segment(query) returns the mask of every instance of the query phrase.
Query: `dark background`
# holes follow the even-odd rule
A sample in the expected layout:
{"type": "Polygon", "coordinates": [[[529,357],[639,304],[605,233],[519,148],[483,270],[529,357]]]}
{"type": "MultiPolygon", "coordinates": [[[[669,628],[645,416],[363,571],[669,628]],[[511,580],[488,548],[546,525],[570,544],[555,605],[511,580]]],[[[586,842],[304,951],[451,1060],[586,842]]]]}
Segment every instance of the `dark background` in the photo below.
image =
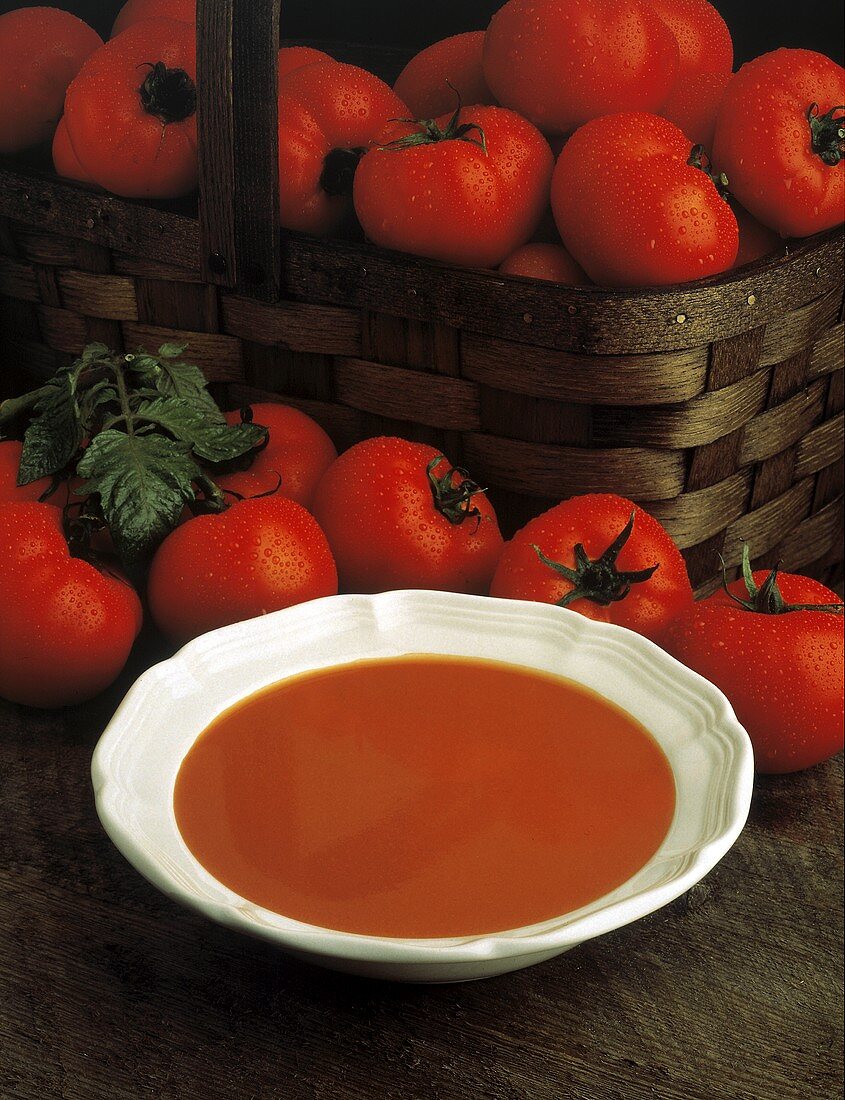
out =
{"type": "MultiPolygon", "coordinates": [[[[420,0],[416,4],[405,0],[284,0],[282,7],[282,33],[285,38],[315,38],[414,46],[422,46],[453,33],[485,28],[492,13],[502,5],[502,0],[420,0]]],[[[845,16],[841,0],[716,0],[715,4],[732,30],[737,64],[781,45],[817,49],[842,63],[845,16]]],[[[52,6],[68,9],[91,23],[101,34],[106,35],[122,0],[52,0],[52,6]]],[[[23,5],[15,0],[0,0],[0,13],[23,5]]]]}

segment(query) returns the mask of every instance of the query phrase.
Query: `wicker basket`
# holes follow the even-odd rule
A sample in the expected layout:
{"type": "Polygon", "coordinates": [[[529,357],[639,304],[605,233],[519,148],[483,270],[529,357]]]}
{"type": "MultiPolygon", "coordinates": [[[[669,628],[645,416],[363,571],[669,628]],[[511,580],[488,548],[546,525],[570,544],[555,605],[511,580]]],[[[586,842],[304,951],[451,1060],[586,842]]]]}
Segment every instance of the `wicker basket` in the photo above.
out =
{"type": "MultiPolygon", "coordinates": [[[[130,349],[180,338],[232,405],[276,395],[314,416],[341,446],[383,432],[431,442],[488,486],[506,533],[564,496],[590,491],[614,491],[635,499],[663,522],[684,550],[694,587],[707,592],[716,582],[719,552],[736,568],[744,540],[761,566],[777,561],[833,582],[841,568],[843,409],[843,237],[841,229],[804,241],[773,259],[692,285],[640,292],[564,287],[428,262],[351,241],[319,240],[274,231],[277,207],[275,71],[279,0],[199,0],[200,204],[196,215],[121,200],[20,166],[0,165],[0,313],[4,394],[26,389],[93,340],[130,349]]],[[[377,67],[358,50],[348,58],[377,67]]],[[[381,75],[396,75],[393,55],[381,75]]]]}

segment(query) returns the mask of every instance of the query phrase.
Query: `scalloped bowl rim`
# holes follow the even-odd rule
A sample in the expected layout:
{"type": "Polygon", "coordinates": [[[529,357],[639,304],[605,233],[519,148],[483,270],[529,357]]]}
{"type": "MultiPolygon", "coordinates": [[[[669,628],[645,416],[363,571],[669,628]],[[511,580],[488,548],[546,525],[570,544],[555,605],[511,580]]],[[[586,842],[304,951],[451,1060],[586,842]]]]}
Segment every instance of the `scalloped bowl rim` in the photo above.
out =
{"type": "MultiPolygon", "coordinates": [[[[722,692],[639,634],[547,604],[419,590],[402,590],[378,594],[327,597],[219,629],[193,640],[168,659],[146,670],[129,690],[97,744],[91,764],[98,816],[114,844],[139,872],[165,894],[224,925],[273,941],[281,948],[329,966],[337,959],[369,965],[461,964],[561,952],[641,918],[680,896],[710,871],[735,842],[747,819],[754,776],[751,743],[722,692]],[[182,840],[173,811],[172,784],[153,799],[140,800],[132,786],[140,766],[142,781],[158,728],[144,716],[145,709],[208,689],[201,675],[216,659],[242,671],[254,660],[268,660],[272,643],[284,650],[273,659],[288,659],[288,667],[275,667],[214,702],[213,711],[200,716],[178,744],[168,744],[157,758],[173,781],[186,752],[214,716],[261,687],[311,669],[330,667],[374,656],[426,653],[453,653],[544,670],[536,660],[489,654],[512,642],[518,626],[532,633],[544,630],[569,647],[568,657],[591,650],[620,671],[647,673],[635,688],[643,692],[647,679],[675,692],[671,700],[657,692],[651,700],[695,705],[706,720],[706,732],[728,755],[720,774],[713,767],[706,777],[719,822],[684,851],[665,850],[684,811],[677,767],[660,736],[639,716],[671,760],[677,794],[675,817],[666,840],[647,864],[617,889],[582,908],[538,924],[505,931],[451,938],[407,939],[356,934],[306,924],[258,906],[225,887],[198,862],[182,840]],[[281,643],[283,635],[300,637],[311,622],[327,643],[313,642],[313,652],[330,648],[344,619],[373,625],[384,644],[364,653],[353,651],[344,659],[294,661],[298,642],[281,643]],[[433,616],[439,631],[451,629],[459,640],[454,648],[424,647],[402,640],[402,630],[390,620],[405,614],[410,638],[419,638],[420,624],[433,616]],[[662,864],[677,864],[667,880],[636,886],[662,864]],[[165,843],[152,843],[146,829],[166,830],[165,843]]],[[[556,673],[583,684],[586,680],[567,666],[556,673]]],[[[612,699],[607,682],[598,687],[595,681],[587,686],[612,699]]],[[[352,644],[340,638],[340,649],[352,644]]]]}

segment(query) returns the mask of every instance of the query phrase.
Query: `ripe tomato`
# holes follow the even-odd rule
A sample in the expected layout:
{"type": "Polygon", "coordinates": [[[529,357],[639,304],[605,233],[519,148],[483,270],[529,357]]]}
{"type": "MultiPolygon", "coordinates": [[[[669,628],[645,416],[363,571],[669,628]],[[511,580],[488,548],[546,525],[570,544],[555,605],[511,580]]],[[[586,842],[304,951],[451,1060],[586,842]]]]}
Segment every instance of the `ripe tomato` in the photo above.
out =
{"type": "Polygon", "coordinates": [[[461,103],[491,105],[495,102],[484,78],[482,59],[485,32],[479,31],[459,34],[434,43],[421,51],[412,58],[401,72],[394,85],[394,91],[405,104],[414,118],[433,119],[454,110],[457,95],[461,103]]]}
{"type": "Polygon", "coordinates": [[[396,123],[382,135],[381,143],[363,156],[354,181],[355,210],[367,236],[378,245],[434,259],[474,267],[495,267],[533,234],[547,206],[553,159],[549,145],[533,125],[514,113],[497,107],[473,106],[425,123],[396,123]]]}
{"type": "Polygon", "coordinates": [[[337,572],[327,540],[313,517],[297,503],[279,495],[267,498],[237,502],[222,514],[198,516],[176,528],[161,544],[151,564],[148,586],[149,607],[155,623],[170,640],[181,644],[206,631],[337,592],[337,572]]]}
{"type": "Polygon", "coordinates": [[[674,36],[646,0],[604,0],[600,5],[588,0],[511,0],[494,15],[487,32],[484,47],[484,73],[491,92],[501,104],[519,112],[548,134],[567,134],[592,118],[620,111],[657,111],[670,91],[678,66],[678,46],[674,36]]]}
{"type": "Polygon", "coordinates": [[[658,641],[671,621],[692,603],[692,593],[684,559],[670,535],[653,517],[625,498],[610,494],[590,494],[571,498],[530,521],[505,545],[489,592],[493,596],[563,605],[592,619],[624,626],[658,641]]]}
{"type": "Polygon", "coordinates": [[[731,193],[754,217],[783,236],[802,237],[840,224],[845,216],[845,164],[842,159],[845,144],[841,136],[845,123],[845,70],[825,56],[808,50],[780,49],[745,64],[730,81],[719,110],[712,152],[715,165],[728,176],[731,193]]]}
{"type": "Polygon", "coordinates": [[[68,141],[83,172],[96,184],[124,197],[172,198],[189,193],[197,186],[195,28],[172,20],[153,19],[134,24],[91,56],[68,89],[64,116],[68,141]]]}
{"type": "Polygon", "coordinates": [[[0,441],[0,504],[17,501],[36,501],[51,488],[52,480],[49,476],[22,486],[17,485],[17,480],[23,444],[14,440],[0,441]]]}
{"type": "Polygon", "coordinates": [[[128,0],[119,11],[112,28],[111,37],[114,37],[135,23],[152,18],[165,18],[195,26],[196,20],[196,0],[128,0]]]}
{"type": "Polygon", "coordinates": [[[122,670],[142,623],[140,599],[125,579],[116,572],[103,573],[87,562],[70,556],[62,531],[60,510],[48,504],[25,502],[0,505],[0,697],[25,705],[56,708],[88,700],[109,686],[122,670]]]}
{"type": "Polygon", "coordinates": [[[783,239],[777,234],[754,218],[735,202],[732,206],[736,217],[739,231],[739,247],[734,267],[739,267],[782,250],[784,243],[783,239]]]}
{"type": "Polygon", "coordinates": [[[330,62],[334,60],[331,56],[319,50],[305,46],[297,46],[293,47],[284,47],[278,51],[278,79],[280,80],[289,73],[306,65],[318,62],[330,62]]]}
{"type": "Polygon", "coordinates": [[[738,231],[735,216],[708,173],[687,162],[691,152],[687,138],[669,122],[655,116],[634,113],[606,116],[586,124],[570,138],[559,157],[552,184],[552,208],[564,244],[596,284],[615,286],[663,285],[684,282],[721,272],[733,266],[738,247],[738,231]]]}
{"type": "Polygon", "coordinates": [[[672,122],[695,144],[703,144],[710,151],[718,107],[731,74],[733,62],[733,46],[731,36],[723,18],[708,0],[650,0],[652,7],[675,36],[679,49],[679,64],[676,79],[658,113],[672,122]]]}
{"type": "Polygon", "coordinates": [[[838,595],[818,582],[799,575],[763,571],[751,572],[745,547],[747,579],[741,579],[691,607],[674,622],[662,642],[671,654],[723,690],[752,740],[757,771],[768,773],[790,772],[810,767],[843,749],[843,620],[838,595]],[[838,606],[840,612],[804,609],[791,611],[785,604],[804,608],[814,605],[838,606]]]}
{"type": "Polygon", "coordinates": [[[484,492],[460,469],[453,469],[447,459],[430,446],[382,436],[358,443],[342,454],[323,476],[314,499],[314,514],[325,531],[337,562],[341,588],[348,592],[374,592],[406,588],[431,589],[481,594],[486,593],[502,544],[496,516],[484,492]]]}
{"type": "MultiPolygon", "coordinates": [[[[325,431],[311,418],[297,409],[278,403],[258,403],[251,406],[251,421],[269,428],[269,438],[266,446],[257,453],[248,469],[213,477],[219,487],[246,496],[255,496],[273,491],[278,486],[278,492],[304,506],[309,508],[318,483],[326,470],[337,457],[337,451],[325,431]]],[[[225,413],[228,424],[241,423],[242,415],[241,410],[225,413]]]]}
{"type": "Polygon", "coordinates": [[[562,245],[550,243],[530,243],[516,249],[499,267],[499,271],[505,274],[534,278],[569,285],[584,285],[590,282],[586,274],[562,245]]]}
{"type": "Polygon", "coordinates": [[[13,153],[51,139],[62,112],[66,90],[87,57],[102,45],[99,35],[85,23],[70,13],[49,7],[28,7],[0,14],[0,154],[13,153]]]}
{"type": "Polygon", "coordinates": [[[353,175],[362,152],[378,137],[390,119],[408,114],[405,106],[387,85],[373,75],[358,67],[329,60],[300,66],[279,79],[279,158],[281,223],[283,227],[323,236],[335,230],[349,212],[353,175]]]}
{"type": "Polygon", "coordinates": [[[55,170],[62,177],[86,183],[93,182],[81,165],[70,142],[64,117],[59,122],[54,135],[52,146],[52,157],[55,170]]]}

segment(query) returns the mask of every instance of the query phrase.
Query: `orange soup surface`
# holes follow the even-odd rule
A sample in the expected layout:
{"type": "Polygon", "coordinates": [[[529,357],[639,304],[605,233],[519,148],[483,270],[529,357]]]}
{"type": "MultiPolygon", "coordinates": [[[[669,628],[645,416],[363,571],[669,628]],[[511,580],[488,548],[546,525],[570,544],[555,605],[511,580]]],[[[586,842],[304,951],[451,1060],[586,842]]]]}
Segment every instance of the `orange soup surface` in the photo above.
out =
{"type": "Polygon", "coordinates": [[[417,938],[465,936],[531,925],[579,908],[621,885],[648,861],[666,836],[674,812],[675,788],[670,765],[652,737],[626,713],[571,681],[496,662],[452,657],[415,656],[358,662],[295,677],[264,689],[221,714],[199,737],[180,766],[173,795],[177,824],[190,850],[214,877],[247,900],[302,922],[362,934],[417,938]]]}

